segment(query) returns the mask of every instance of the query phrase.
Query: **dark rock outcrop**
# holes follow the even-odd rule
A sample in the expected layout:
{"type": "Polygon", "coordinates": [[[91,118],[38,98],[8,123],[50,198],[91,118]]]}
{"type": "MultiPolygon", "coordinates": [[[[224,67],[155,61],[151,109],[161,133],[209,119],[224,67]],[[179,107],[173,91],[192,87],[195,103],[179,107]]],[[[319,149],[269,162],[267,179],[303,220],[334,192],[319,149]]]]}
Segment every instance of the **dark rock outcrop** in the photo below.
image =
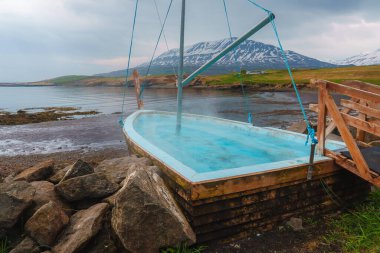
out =
{"type": "Polygon", "coordinates": [[[51,245],[55,242],[56,237],[63,228],[69,222],[69,218],[59,206],[54,202],[50,201],[50,202],[44,205],[39,209],[36,212],[25,224],[25,229],[29,236],[31,237],[41,245],[51,245]]]}
{"type": "Polygon", "coordinates": [[[28,208],[32,203],[35,192],[35,188],[28,183],[24,181],[17,181],[10,183],[4,183],[0,184],[0,229],[7,228],[11,228],[17,222],[19,218],[26,208],[28,208]]]}
{"type": "Polygon", "coordinates": [[[69,167],[62,179],[60,181],[68,180],[68,179],[76,177],[90,174],[94,172],[94,170],[91,165],[79,159],[79,160],[69,167]]]}
{"type": "Polygon", "coordinates": [[[54,162],[52,160],[48,160],[40,163],[23,171],[14,178],[15,181],[20,181],[24,180],[30,182],[32,181],[43,180],[49,177],[53,171],[54,166],[54,162]]]}
{"type": "Polygon", "coordinates": [[[42,206],[50,201],[52,201],[56,203],[59,207],[63,209],[67,212],[69,212],[71,208],[70,208],[69,204],[64,201],[57,193],[54,188],[54,184],[51,183],[47,181],[35,181],[30,183],[35,189],[36,190],[33,199],[34,204],[32,210],[33,214],[35,212],[42,206]]]}
{"type": "Polygon", "coordinates": [[[152,163],[148,158],[142,157],[140,158],[136,156],[128,156],[126,157],[118,158],[114,159],[110,159],[102,161],[95,169],[95,172],[101,172],[106,174],[109,179],[117,183],[121,183],[123,181],[127,174],[129,169],[133,166],[137,165],[142,166],[147,166],[152,165],[152,163]]]}
{"type": "Polygon", "coordinates": [[[100,203],[93,206],[88,209],[79,211],[70,218],[70,222],[67,228],[63,232],[59,239],[57,244],[54,246],[52,251],[58,253],[72,253],[77,252],[86,245],[86,243],[98,233],[102,226],[105,214],[108,208],[108,204],[104,203],[100,203]]]}
{"type": "Polygon", "coordinates": [[[136,167],[130,169],[125,180],[124,180],[122,189],[116,194],[115,201],[115,205],[112,211],[112,216],[111,223],[115,233],[124,247],[131,252],[143,252],[147,253],[154,252],[159,252],[159,248],[185,243],[189,246],[195,242],[195,234],[177,205],[171,194],[161,178],[156,171],[156,167],[136,167]]]}
{"type": "Polygon", "coordinates": [[[9,253],[30,253],[41,252],[37,249],[39,249],[39,245],[29,237],[25,237],[16,247],[12,249],[9,253]]]}
{"type": "Polygon", "coordinates": [[[110,195],[119,189],[119,185],[111,181],[107,178],[105,174],[101,173],[94,173],[92,174],[86,175],[72,178],[64,181],[55,186],[55,190],[64,198],[69,201],[73,201],[80,200],[87,198],[93,199],[96,198],[101,198],[110,195]]]}

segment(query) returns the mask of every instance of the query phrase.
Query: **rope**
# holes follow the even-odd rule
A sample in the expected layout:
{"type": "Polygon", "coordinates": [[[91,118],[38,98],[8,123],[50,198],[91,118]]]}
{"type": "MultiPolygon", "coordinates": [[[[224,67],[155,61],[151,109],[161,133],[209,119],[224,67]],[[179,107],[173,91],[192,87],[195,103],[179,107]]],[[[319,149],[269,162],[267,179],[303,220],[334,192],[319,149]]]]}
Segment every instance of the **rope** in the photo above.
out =
{"type": "Polygon", "coordinates": [[[133,22],[132,29],[130,44],[128,56],[128,59],[126,73],[126,79],[123,94],[122,110],[121,115],[119,119],[119,123],[122,128],[124,125],[123,119],[125,111],[124,113],[124,111],[126,96],[126,91],[128,83],[129,72],[131,55],[132,53],[133,40],[134,36],[136,22],[137,12],[139,0],[136,0],[135,5],[133,22]]]}
{"type": "MultiPolygon", "coordinates": [[[[169,50],[169,49],[165,34],[164,33],[164,28],[170,11],[173,1],[173,0],[170,1],[164,20],[164,22],[163,23],[159,14],[158,6],[156,0],[153,0],[155,5],[156,12],[158,16],[159,21],[161,26],[161,29],[157,40],[155,46],[154,50],[147,69],[145,76],[148,76],[149,73],[158,47],[158,45],[162,35],[163,35],[166,45],[167,49],[169,50]]],[[[144,83],[143,82],[139,96],[140,100],[142,98],[145,87],[144,83]]],[[[176,73],[173,66],[172,65],[174,74],[176,77],[176,73]]]]}
{"type": "MultiPolygon", "coordinates": [[[[308,143],[310,137],[312,144],[317,144],[318,142],[316,138],[315,137],[315,132],[314,130],[311,126],[307,115],[305,110],[297,87],[289,64],[287,57],[280,40],[276,25],[274,19],[271,19],[271,23],[281,52],[281,54],[291,80],[292,85],[294,90],[296,94],[297,99],[300,106],[303,117],[305,122],[307,126],[308,133],[307,138],[305,144],[306,146],[308,143]]],[[[268,15],[272,13],[271,11],[265,8],[251,0],[247,0],[251,3],[260,9],[266,12],[268,15]]]]}
{"type": "MultiPolygon", "coordinates": [[[[243,77],[241,72],[242,68],[242,65],[240,61],[239,75],[240,83],[240,84],[243,96],[244,104],[244,111],[247,112],[248,110],[248,103],[246,93],[244,87],[243,81],[243,77]]],[[[226,2],[227,1],[223,0],[223,3],[225,15],[228,27],[229,34],[231,42],[232,44],[233,40],[232,33],[229,18],[226,2]]],[[[248,112],[248,123],[252,124],[253,119],[252,117],[252,113],[250,112],[248,112]]],[[[235,61],[238,62],[236,54],[235,57],[235,61]]],[[[236,50],[234,47],[233,52],[235,54],[236,50]]]]}

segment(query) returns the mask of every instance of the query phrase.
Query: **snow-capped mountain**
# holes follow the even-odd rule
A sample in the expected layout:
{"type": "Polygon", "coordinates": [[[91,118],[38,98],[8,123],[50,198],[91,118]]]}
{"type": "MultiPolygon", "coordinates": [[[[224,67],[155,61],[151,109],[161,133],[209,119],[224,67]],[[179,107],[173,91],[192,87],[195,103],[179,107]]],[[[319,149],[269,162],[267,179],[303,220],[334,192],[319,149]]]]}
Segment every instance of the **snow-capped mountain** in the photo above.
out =
{"type": "Polygon", "coordinates": [[[380,49],[379,49],[372,52],[366,53],[364,53],[350,57],[340,61],[335,61],[334,63],[342,65],[354,65],[358,66],[373,65],[380,65],[380,49]]]}
{"type": "MultiPolygon", "coordinates": [[[[234,71],[238,71],[240,66],[246,70],[269,69],[281,69],[285,68],[280,49],[275,46],[251,40],[246,40],[233,51],[226,55],[211,67],[206,73],[211,74],[226,73],[234,71]]],[[[229,38],[216,41],[200,42],[185,48],[184,65],[187,72],[194,70],[209,60],[218,53],[229,45],[235,38],[231,39],[229,38]]],[[[152,74],[169,74],[173,72],[173,68],[177,68],[179,57],[179,49],[172,49],[160,55],[153,60],[150,72],[152,74]]],[[[336,67],[335,64],[320,61],[297,53],[293,51],[285,51],[291,68],[315,68],[336,67]]],[[[144,72],[150,63],[145,63],[137,67],[140,71],[144,72]]],[[[117,71],[106,74],[112,76],[123,75],[125,71],[117,71]]]]}

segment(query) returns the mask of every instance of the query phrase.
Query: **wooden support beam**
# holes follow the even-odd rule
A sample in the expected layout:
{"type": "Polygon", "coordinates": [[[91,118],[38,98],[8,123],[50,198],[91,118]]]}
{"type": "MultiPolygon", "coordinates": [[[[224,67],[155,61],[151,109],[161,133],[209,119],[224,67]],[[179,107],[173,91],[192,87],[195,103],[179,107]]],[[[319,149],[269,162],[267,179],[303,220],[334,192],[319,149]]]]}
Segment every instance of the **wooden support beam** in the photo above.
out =
{"type": "Polygon", "coordinates": [[[380,125],[363,120],[357,118],[349,115],[347,114],[342,113],[342,116],[344,120],[347,124],[356,128],[364,131],[369,133],[380,137],[380,125]]]}
{"type": "Polygon", "coordinates": [[[369,170],[368,166],[366,162],[349,130],[342,116],[339,111],[339,110],[332,97],[328,93],[326,89],[323,90],[327,108],[336,124],[339,131],[354,161],[359,172],[361,177],[368,181],[372,179],[369,170]]]}
{"type": "Polygon", "coordinates": [[[317,147],[321,155],[324,155],[325,146],[326,132],[326,106],[325,102],[324,91],[327,87],[323,85],[319,87],[318,98],[318,116],[317,135],[318,145],[317,147]]]}

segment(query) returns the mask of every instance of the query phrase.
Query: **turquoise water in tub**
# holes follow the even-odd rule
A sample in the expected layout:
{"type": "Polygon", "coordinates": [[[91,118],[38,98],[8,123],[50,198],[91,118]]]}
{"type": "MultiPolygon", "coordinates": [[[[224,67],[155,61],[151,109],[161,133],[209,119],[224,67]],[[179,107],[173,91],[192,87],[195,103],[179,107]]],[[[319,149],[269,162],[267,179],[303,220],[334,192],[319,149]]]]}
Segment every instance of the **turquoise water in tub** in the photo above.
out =
{"type": "Polygon", "coordinates": [[[133,129],[147,141],[198,173],[205,173],[247,166],[257,165],[295,159],[303,158],[307,162],[310,150],[310,145],[305,147],[305,135],[289,134],[285,131],[251,127],[246,124],[242,124],[229,121],[217,120],[205,117],[194,117],[184,116],[182,119],[182,127],[180,133],[176,133],[176,114],[148,114],[140,114],[133,122],[133,129]]]}

